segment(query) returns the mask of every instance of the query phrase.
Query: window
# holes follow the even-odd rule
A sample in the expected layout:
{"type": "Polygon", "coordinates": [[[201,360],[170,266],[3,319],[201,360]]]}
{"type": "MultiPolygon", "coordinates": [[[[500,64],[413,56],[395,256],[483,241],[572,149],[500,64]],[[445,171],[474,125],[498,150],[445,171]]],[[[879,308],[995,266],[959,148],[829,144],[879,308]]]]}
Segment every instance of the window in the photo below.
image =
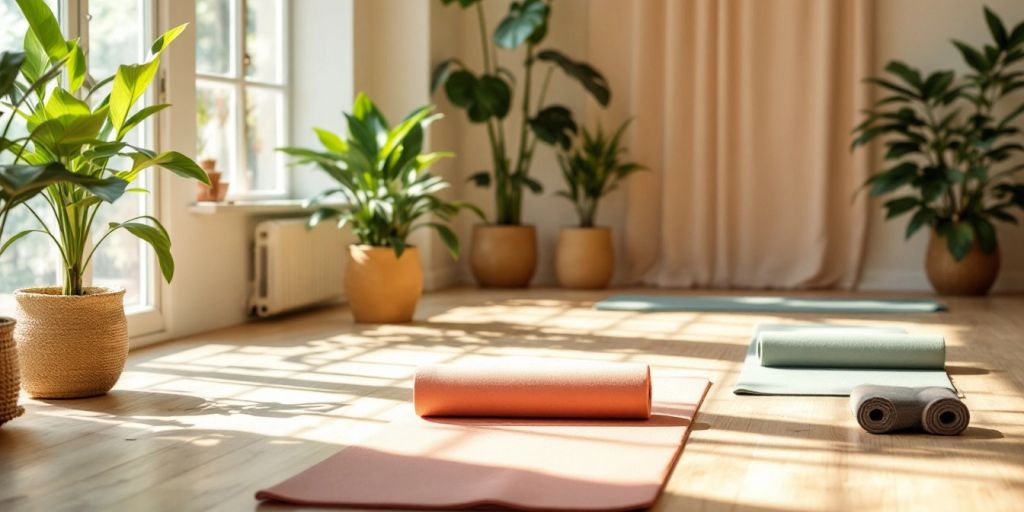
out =
{"type": "MultiPolygon", "coordinates": [[[[149,57],[149,47],[155,33],[152,0],[48,0],[48,4],[58,17],[67,37],[78,37],[87,54],[91,79],[98,80],[112,75],[120,64],[141,62],[149,57]]],[[[132,335],[154,332],[163,327],[156,303],[160,277],[150,247],[123,230],[109,237],[98,250],[85,279],[93,285],[126,288],[125,307],[130,319],[129,325],[132,335]]],[[[32,235],[17,241],[0,260],[0,306],[9,311],[12,291],[19,288],[59,283],[61,279],[59,255],[52,241],[42,236],[32,235]]],[[[93,225],[93,240],[97,239],[106,231],[107,222],[121,221],[141,215],[154,215],[154,193],[127,193],[114,204],[104,204],[99,210],[93,225]]],[[[15,0],[0,0],[0,48],[20,50],[27,25],[15,0]]],[[[12,212],[6,234],[10,235],[22,230],[36,228],[36,220],[26,208],[20,208],[12,212]]],[[[127,142],[148,147],[154,147],[154,127],[147,121],[134,131],[127,142]]],[[[146,170],[130,187],[143,187],[155,192],[155,177],[146,170]]],[[[31,203],[35,211],[44,216],[48,210],[40,197],[31,203]]],[[[105,90],[92,96],[97,101],[103,100],[110,85],[105,90]]],[[[151,91],[141,104],[154,103],[151,91]]]]}
{"type": "Polygon", "coordinates": [[[288,122],[287,104],[288,90],[286,15],[285,0],[196,0],[196,85],[197,155],[200,160],[213,159],[230,184],[229,195],[236,198],[278,198],[288,196],[284,157],[274,149],[287,144],[288,122]]]}

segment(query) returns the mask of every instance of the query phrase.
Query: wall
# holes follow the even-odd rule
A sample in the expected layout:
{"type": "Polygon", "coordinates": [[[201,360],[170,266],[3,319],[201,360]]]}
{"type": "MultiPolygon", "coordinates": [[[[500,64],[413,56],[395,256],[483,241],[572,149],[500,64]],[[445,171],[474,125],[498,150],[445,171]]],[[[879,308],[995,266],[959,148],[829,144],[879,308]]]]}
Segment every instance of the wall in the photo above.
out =
{"type": "MultiPolygon", "coordinates": [[[[1010,24],[1024,19],[1024,3],[1017,0],[877,0],[875,63],[880,72],[888,60],[898,57],[926,70],[965,68],[948,39],[957,38],[976,43],[988,38],[981,7],[987,3],[1010,24]]],[[[561,0],[555,4],[551,29],[544,46],[555,47],[572,56],[591,62],[609,78],[613,95],[611,105],[604,111],[584,95],[575,83],[556,72],[550,96],[555,102],[567,104],[588,127],[600,121],[611,127],[626,119],[630,110],[627,99],[631,82],[629,42],[620,39],[617,28],[631,23],[631,9],[622,9],[620,0],[561,0]],[[591,16],[593,12],[617,8],[621,16],[591,16]]],[[[883,222],[880,202],[870,221],[861,288],[870,289],[930,290],[922,268],[927,235],[923,231],[907,243],[902,239],[906,220],[883,222]]],[[[558,228],[573,222],[575,215],[567,202],[552,194],[563,186],[551,149],[540,147],[531,174],[545,185],[545,194],[526,197],[524,221],[538,226],[540,246],[540,263],[534,285],[554,284],[552,264],[558,228]]],[[[470,125],[460,110],[453,109],[439,93],[434,99],[460,123],[463,135],[458,170],[461,182],[480,169],[490,169],[485,131],[480,125],[470,125]]],[[[1024,228],[1001,225],[999,231],[1003,254],[1003,271],[996,289],[1024,290],[1024,228]]],[[[463,11],[457,26],[444,25],[444,30],[458,30],[461,35],[461,51],[450,56],[458,56],[472,68],[480,70],[479,35],[474,11],[463,11]]],[[[598,214],[600,224],[611,226],[616,234],[617,260],[621,276],[625,261],[621,249],[625,207],[624,194],[617,192],[605,199],[598,214]]],[[[467,185],[464,197],[478,203],[491,213],[492,192],[467,185]]],[[[499,61],[517,74],[517,86],[521,88],[521,55],[499,50],[499,61]]],[[[508,2],[487,2],[486,15],[491,28],[504,16],[508,2]]],[[[460,224],[460,235],[468,242],[473,222],[464,219],[460,224]]],[[[516,126],[518,112],[512,112],[505,128],[516,126]]],[[[463,262],[460,275],[467,282],[473,281],[463,262]]],[[[515,147],[516,135],[510,135],[510,141],[515,147]]]]}

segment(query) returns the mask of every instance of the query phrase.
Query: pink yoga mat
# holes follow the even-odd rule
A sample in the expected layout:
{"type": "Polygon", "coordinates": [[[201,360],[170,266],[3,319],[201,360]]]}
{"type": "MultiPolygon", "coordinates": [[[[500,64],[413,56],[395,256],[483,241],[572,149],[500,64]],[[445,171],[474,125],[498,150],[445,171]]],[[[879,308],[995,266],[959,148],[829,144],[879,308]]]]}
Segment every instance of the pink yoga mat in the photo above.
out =
{"type": "Polygon", "coordinates": [[[256,498],[302,505],[377,508],[437,509],[497,507],[519,510],[585,511],[616,511],[650,507],[657,499],[689,433],[690,426],[710,384],[706,379],[654,375],[653,381],[653,407],[647,420],[503,418],[426,418],[415,416],[411,406],[406,417],[384,427],[378,434],[356,446],[349,447],[283,483],[258,492],[256,498]]]}

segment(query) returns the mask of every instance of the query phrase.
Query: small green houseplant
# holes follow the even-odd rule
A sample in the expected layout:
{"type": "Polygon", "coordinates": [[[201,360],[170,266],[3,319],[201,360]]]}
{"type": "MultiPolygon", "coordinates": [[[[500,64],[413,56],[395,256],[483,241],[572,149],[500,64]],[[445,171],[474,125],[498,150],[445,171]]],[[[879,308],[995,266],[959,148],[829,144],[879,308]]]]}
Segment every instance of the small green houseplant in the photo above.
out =
{"type": "Polygon", "coordinates": [[[567,189],[556,194],[571,201],[579,217],[579,226],[561,229],[556,256],[556,272],[559,283],[564,287],[592,289],[608,287],[614,272],[614,248],[610,228],[596,226],[595,221],[597,210],[601,199],[618,188],[619,183],[631,174],[644,169],[640,164],[624,161],[623,156],[626,150],[620,142],[629,122],[623,124],[609,137],[599,125],[596,134],[582,128],[577,145],[570,150],[561,152],[558,157],[567,189]]]}
{"type": "Polygon", "coordinates": [[[70,398],[103,394],[115,384],[121,374],[128,351],[127,325],[123,305],[124,289],[85,287],[85,273],[97,248],[115,231],[125,230],[153,247],[164,278],[170,282],[174,270],[168,234],[156,218],[146,215],[107,225],[101,232],[93,233],[93,223],[102,202],[116,200],[145,169],[157,166],[208,184],[207,176],[189,157],[174,151],[159,153],[127,143],[128,137],[142,122],[170,105],[137,106],[156,75],[163,51],[187,27],[179,25],[153,42],[151,57],[145,63],[120,66],[114,75],[94,82],[90,79],[85,55],[77,40],[66,41],[52,12],[43,0],[17,0],[29,27],[24,40],[24,60],[15,111],[24,120],[28,138],[12,142],[8,150],[16,154],[13,165],[59,166],[78,177],[117,184],[101,191],[70,180],[49,184],[41,194],[56,223],[54,229],[30,205],[24,205],[40,222],[39,229],[17,234],[15,238],[34,231],[49,237],[59,250],[64,272],[63,286],[23,289],[15,293],[19,316],[16,335],[19,341],[23,386],[33,397],[70,398]],[[61,68],[53,86],[33,89],[29,85],[54,68],[61,68]],[[51,369],[56,366],[66,370],[66,375],[54,376],[51,369]],[[102,97],[97,93],[110,84],[110,92],[102,97]]]}
{"type": "Polygon", "coordinates": [[[865,181],[871,197],[897,195],[885,203],[886,219],[912,213],[906,232],[907,238],[926,226],[932,231],[926,262],[929,280],[939,293],[984,294],[990,289],[998,273],[999,255],[994,221],[1017,223],[1014,212],[1024,208],[1024,186],[1013,179],[1024,167],[1019,158],[1024,151],[1024,138],[1015,123],[1024,110],[1024,106],[1013,93],[1024,86],[1024,22],[1009,30],[995,13],[987,8],[984,12],[992,41],[977,48],[960,41],[952,41],[971,71],[960,77],[952,70],[942,70],[926,75],[904,62],[892,61],[885,68],[887,76],[866,79],[886,94],[866,112],[867,117],[854,131],[853,149],[883,136],[885,148],[884,159],[894,164],[865,181]]]}
{"type": "Polygon", "coordinates": [[[297,158],[292,165],[313,163],[339,184],[308,200],[307,207],[316,208],[309,220],[310,227],[329,219],[336,219],[339,229],[348,225],[359,243],[351,245],[345,275],[346,294],[357,322],[384,323],[409,322],[412,318],[424,284],[418,252],[406,242],[409,235],[419,229],[431,229],[437,232],[454,259],[459,255],[459,242],[455,234],[445,223],[462,209],[471,209],[483,218],[483,212],[466,202],[443,200],[436,195],[449,186],[441,177],[430,174],[428,170],[436,161],[453,155],[447,152],[423,153],[425,130],[429,124],[440,117],[431,105],[417,108],[392,129],[381,112],[366,95],[361,93],[355,101],[352,114],[346,113],[347,133],[344,137],[319,128],[315,130],[323,148],[319,150],[290,147],[278,150],[297,158]],[[337,195],[344,201],[344,207],[323,206],[324,201],[337,195]]]}
{"type": "Polygon", "coordinates": [[[567,106],[547,103],[547,90],[555,70],[559,69],[577,82],[603,107],[611,101],[607,80],[592,65],[575,60],[556,50],[539,48],[546,38],[553,2],[549,0],[524,0],[511,3],[507,14],[496,27],[489,39],[483,4],[480,0],[441,0],[446,5],[456,3],[463,8],[476,10],[482,49],[482,72],[474,72],[459,59],[448,59],[437,65],[432,78],[433,90],[443,88],[449,102],[466,111],[469,121],[486,126],[489,143],[492,169],[476,173],[469,178],[478,186],[493,187],[496,213],[493,224],[476,226],[470,262],[475,278],[484,286],[515,287],[528,285],[536,266],[536,235],[533,226],[521,226],[524,189],[540,194],[542,185],[529,175],[538,144],[568,148],[578,127],[572,112],[567,106]],[[514,51],[522,48],[525,52],[521,80],[522,95],[518,105],[513,105],[516,80],[512,73],[499,65],[496,48],[514,51]],[[522,112],[517,126],[512,128],[518,133],[517,147],[512,147],[506,136],[506,117],[516,107],[522,112]],[[547,65],[538,92],[535,88],[534,68],[539,64],[547,65]]]}

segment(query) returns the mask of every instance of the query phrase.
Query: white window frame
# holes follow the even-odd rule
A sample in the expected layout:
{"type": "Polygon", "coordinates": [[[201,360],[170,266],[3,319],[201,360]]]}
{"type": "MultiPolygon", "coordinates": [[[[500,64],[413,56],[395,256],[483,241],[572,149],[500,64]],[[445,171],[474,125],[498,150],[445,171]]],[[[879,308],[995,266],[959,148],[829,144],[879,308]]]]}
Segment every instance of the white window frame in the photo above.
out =
{"type": "Polygon", "coordinates": [[[275,90],[282,98],[278,115],[277,137],[283,147],[290,144],[291,122],[291,81],[290,64],[291,42],[290,25],[291,5],[290,0],[279,0],[281,11],[278,27],[283,47],[278,54],[281,83],[275,84],[246,78],[246,53],[245,32],[248,0],[229,0],[234,10],[235,26],[229,28],[232,30],[234,59],[228,76],[204,73],[196,68],[196,83],[209,82],[232,87],[235,93],[234,139],[236,144],[235,153],[235,169],[218,169],[225,174],[230,185],[228,195],[230,199],[249,200],[267,200],[289,198],[290,188],[284,155],[280,153],[275,154],[274,178],[277,188],[270,190],[253,190],[249,178],[246,144],[247,127],[245,118],[246,94],[249,88],[275,90]]]}

